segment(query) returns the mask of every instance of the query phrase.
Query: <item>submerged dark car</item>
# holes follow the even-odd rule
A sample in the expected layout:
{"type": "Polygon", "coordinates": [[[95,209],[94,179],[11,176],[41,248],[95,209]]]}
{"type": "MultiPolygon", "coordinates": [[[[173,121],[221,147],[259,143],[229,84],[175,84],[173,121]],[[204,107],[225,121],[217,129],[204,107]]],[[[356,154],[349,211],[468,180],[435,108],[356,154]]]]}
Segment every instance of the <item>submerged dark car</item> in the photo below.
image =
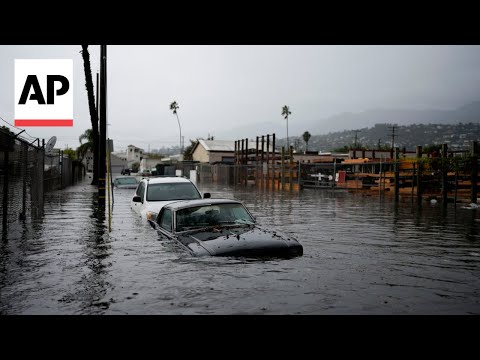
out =
{"type": "Polygon", "coordinates": [[[235,200],[221,199],[199,199],[201,200],[175,201],[167,204],[163,207],[155,220],[149,220],[152,227],[156,229],[162,239],[173,240],[182,248],[195,256],[231,256],[254,257],[293,257],[303,255],[303,247],[297,240],[282,233],[259,226],[254,218],[241,202],[235,200]]]}
{"type": "Polygon", "coordinates": [[[116,178],[115,178],[113,182],[113,186],[116,188],[121,189],[136,189],[138,185],[137,179],[133,176],[120,176],[116,178]]]}

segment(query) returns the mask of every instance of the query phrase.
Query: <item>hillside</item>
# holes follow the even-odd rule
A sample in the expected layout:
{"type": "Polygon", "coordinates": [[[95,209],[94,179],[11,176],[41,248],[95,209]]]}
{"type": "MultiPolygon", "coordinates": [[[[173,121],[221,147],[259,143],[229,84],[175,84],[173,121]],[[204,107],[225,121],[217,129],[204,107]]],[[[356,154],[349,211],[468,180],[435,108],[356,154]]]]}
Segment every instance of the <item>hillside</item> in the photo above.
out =
{"type": "MultiPolygon", "coordinates": [[[[468,122],[470,123],[448,124],[419,124],[395,126],[395,146],[409,150],[415,150],[416,145],[448,144],[449,149],[456,150],[464,150],[469,148],[471,141],[480,141],[480,123],[468,122]]],[[[352,146],[355,142],[355,130],[344,130],[346,131],[334,132],[323,135],[313,135],[312,131],[309,131],[312,135],[309,142],[308,151],[330,151],[345,146],[352,146]]],[[[385,146],[391,146],[392,140],[392,124],[376,124],[372,127],[366,127],[357,130],[357,147],[364,146],[377,149],[378,145],[385,146]]],[[[295,137],[290,137],[291,142],[295,144],[297,149],[301,151],[305,149],[305,143],[302,137],[297,136],[295,137]]],[[[278,139],[276,143],[280,146],[285,145],[286,139],[278,139]]]]}
{"type": "Polygon", "coordinates": [[[323,119],[303,124],[306,129],[300,132],[307,130],[313,134],[325,134],[329,132],[348,130],[353,130],[368,127],[372,127],[378,124],[386,123],[402,125],[425,124],[437,124],[441,125],[465,123],[480,123],[480,101],[476,101],[453,110],[407,110],[385,109],[374,109],[358,113],[344,113],[336,115],[323,119]]]}

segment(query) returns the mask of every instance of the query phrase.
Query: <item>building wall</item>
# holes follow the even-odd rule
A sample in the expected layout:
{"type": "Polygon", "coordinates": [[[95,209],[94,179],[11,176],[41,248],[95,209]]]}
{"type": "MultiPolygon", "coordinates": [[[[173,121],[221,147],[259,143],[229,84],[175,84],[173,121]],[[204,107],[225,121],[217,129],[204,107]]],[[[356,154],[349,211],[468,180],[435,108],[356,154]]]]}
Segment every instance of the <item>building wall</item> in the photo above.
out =
{"type": "MultiPolygon", "coordinates": [[[[362,150],[355,150],[357,151],[349,150],[349,156],[351,159],[356,158],[382,159],[390,159],[391,155],[390,150],[365,150],[363,153],[362,150]]],[[[404,151],[400,148],[400,158],[416,158],[416,151],[404,151]]]]}
{"type": "Polygon", "coordinates": [[[302,163],[306,163],[325,162],[333,162],[334,160],[333,156],[329,155],[316,155],[296,153],[297,154],[293,154],[293,157],[294,161],[299,161],[302,163]]]}
{"type": "Polygon", "coordinates": [[[146,169],[151,170],[155,170],[157,164],[162,164],[161,159],[151,159],[147,158],[149,159],[142,159],[142,161],[140,163],[140,172],[146,169]]]}
{"type": "Polygon", "coordinates": [[[85,155],[83,159],[83,163],[85,167],[87,172],[93,172],[93,153],[89,150],[88,150],[85,155]]]}
{"type": "Polygon", "coordinates": [[[126,160],[121,158],[114,154],[111,154],[110,160],[112,173],[119,173],[124,169],[128,167],[127,165],[127,161],[126,160]]]}
{"type": "Polygon", "coordinates": [[[209,163],[222,162],[224,157],[230,157],[230,158],[234,156],[233,152],[210,152],[209,157],[209,163]]]}
{"type": "Polygon", "coordinates": [[[134,146],[128,146],[127,151],[127,159],[128,163],[140,162],[141,159],[139,159],[144,157],[144,153],[143,149],[138,148],[134,146]]]}
{"type": "Polygon", "coordinates": [[[209,153],[200,143],[196,148],[192,155],[192,158],[194,161],[198,161],[202,163],[209,163],[210,161],[209,153]]]}
{"type": "Polygon", "coordinates": [[[116,153],[111,153],[121,159],[123,159],[127,162],[128,160],[127,153],[121,152],[122,153],[118,152],[114,152],[116,153]]]}

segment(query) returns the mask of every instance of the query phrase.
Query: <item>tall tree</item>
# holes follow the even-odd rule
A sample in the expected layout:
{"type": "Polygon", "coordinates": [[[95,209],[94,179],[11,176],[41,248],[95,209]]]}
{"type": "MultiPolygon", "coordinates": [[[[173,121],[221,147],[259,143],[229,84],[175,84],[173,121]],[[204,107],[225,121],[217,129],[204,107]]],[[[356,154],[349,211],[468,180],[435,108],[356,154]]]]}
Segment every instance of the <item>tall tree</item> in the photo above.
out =
{"type": "Polygon", "coordinates": [[[84,64],[85,80],[90,116],[92,127],[91,132],[92,130],[91,138],[92,142],[93,162],[93,170],[92,185],[98,185],[98,178],[99,150],[99,134],[98,115],[97,110],[95,104],[95,100],[93,88],[92,74],[91,70],[90,57],[88,49],[88,45],[82,45],[82,55],[84,64]]]}
{"type": "Polygon", "coordinates": [[[311,137],[311,134],[307,131],[305,131],[302,136],[304,141],[305,141],[306,145],[306,149],[305,153],[309,152],[308,151],[308,143],[311,137]]]}
{"type": "Polygon", "coordinates": [[[179,107],[176,101],[173,101],[170,105],[170,110],[172,110],[174,115],[176,115],[179,127],[180,133],[180,153],[183,154],[182,137],[181,132],[181,128],[179,119],[178,115],[177,110],[179,107]]]}
{"type": "Polygon", "coordinates": [[[198,141],[198,139],[194,141],[190,139],[190,144],[189,146],[185,148],[183,155],[184,155],[184,160],[193,160],[193,152],[192,154],[193,149],[196,145],[198,141]]]}
{"type": "Polygon", "coordinates": [[[288,117],[291,113],[289,109],[289,106],[285,105],[282,109],[282,114],[285,118],[286,119],[287,137],[287,148],[289,149],[290,146],[288,132],[288,117]]]}
{"type": "Polygon", "coordinates": [[[77,155],[79,159],[83,160],[84,157],[89,150],[93,152],[93,133],[92,129],[86,129],[84,133],[79,136],[79,141],[81,145],[77,148],[77,155]],[[87,141],[83,143],[84,139],[85,140],[87,141]]]}

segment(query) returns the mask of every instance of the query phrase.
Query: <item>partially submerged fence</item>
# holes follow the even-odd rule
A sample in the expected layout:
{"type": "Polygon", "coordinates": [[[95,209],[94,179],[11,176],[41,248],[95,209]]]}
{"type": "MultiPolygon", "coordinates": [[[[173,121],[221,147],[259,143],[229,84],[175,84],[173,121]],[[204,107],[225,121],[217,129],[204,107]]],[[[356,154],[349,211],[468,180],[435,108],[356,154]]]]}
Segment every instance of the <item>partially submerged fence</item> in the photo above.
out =
{"type": "Polygon", "coordinates": [[[43,215],[43,170],[44,150],[37,146],[35,146],[22,139],[16,138],[14,134],[10,134],[0,130],[0,188],[2,192],[2,206],[0,209],[1,213],[2,229],[5,233],[8,225],[20,219],[25,219],[29,217],[35,217],[43,215]]]}
{"type": "Polygon", "coordinates": [[[380,194],[391,194],[398,198],[400,194],[415,197],[420,201],[424,197],[437,197],[445,202],[455,202],[459,199],[477,202],[479,155],[477,142],[473,142],[469,151],[448,151],[445,144],[440,157],[423,157],[419,146],[417,157],[409,158],[401,158],[399,149],[395,149],[395,158],[370,160],[365,158],[327,163],[303,163],[293,160],[291,149],[287,155],[284,150],[280,154],[272,152],[263,156],[257,152],[247,151],[247,146],[241,146],[240,154],[236,153],[234,165],[216,164],[196,164],[198,182],[212,182],[236,185],[249,185],[268,190],[276,190],[297,191],[308,188],[319,189],[340,189],[352,191],[366,190],[380,194]]]}
{"type": "Polygon", "coordinates": [[[61,189],[74,183],[81,179],[83,174],[80,164],[72,161],[60,151],[55,154],[46,155],[44,149],[40,144],[38,139],[30,144],[27,140],[0,129],[0,189],[2,205],[0,209],[0,218],[2,231],[5,235],[9,225],[21,220],[36,218],[43,215],[44,201],[44,194],[53,190],[61,189]]]}

